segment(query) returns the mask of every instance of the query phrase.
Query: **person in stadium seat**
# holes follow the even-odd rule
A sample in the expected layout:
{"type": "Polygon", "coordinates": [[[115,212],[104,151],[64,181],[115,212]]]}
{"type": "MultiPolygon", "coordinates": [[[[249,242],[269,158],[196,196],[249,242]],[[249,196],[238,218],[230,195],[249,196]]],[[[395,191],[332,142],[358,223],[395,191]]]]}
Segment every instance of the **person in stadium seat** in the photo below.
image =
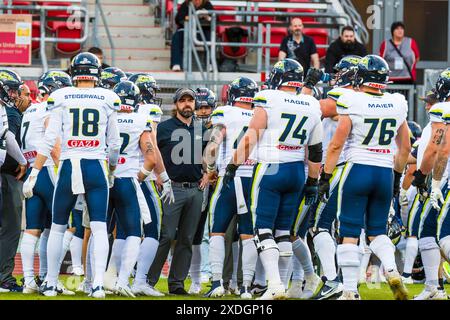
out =
{"type": "Polygon", "coordinates": [[[101,64],[101,68],[104,69],[109,67],[111,66],[105,63],[104,62],[104,55],[103,50],[97,47],[92,47],[88,49],[88,52],[93,54],[97,56],[97,57],[100,61],[101,64]]]}
{"type": "Polygon", "coordinates": [[[333,73],[333,67],[345,56],[350,55],[365,56],[367,55],[367,51],[364,45],[358,42],[355,37],[355,32],[352,26],[346,26],[342,29],[340,37],[330,44],[326,54],[325,63],[325,71],[328,73],[333,73]]]}
{"type": "Polygon", "coordinates": [[[415,40],[409,37],[405,37],[405,25],[401,22],[394,22],[391,26],[391,32],[392,38],[383,42],[380,48],[380,54],[388,63],[390,70],[389,79],[396,84],[413,84],[416,80],[416,65],[420,57],[420,54],[418,46],[415,40]]]}
{"type": "MultiPolygon", "coordinates": [[[[171,67],[172,71],[181,71],[183,68],[182,62],[183,58],[184,30],[184,23],[188,20],[189,16],[189,5],[191,1],[197,11],[202,10],[213,10],[214,8],[209,0],[186,0],[180,7],[175,18],[175,21],[177,25],[177,30],[174,34],[172,38],[171,51],[171,67]]],[[[198,16],[202,24],[204,21],[205,23],[210,22],[211,18],[208,14],[198,16]]],[[[210,38],[210,26],[203,26],[203,31],[208,42],[210,38]]]]}
{"type": "Polygon", "coordinates": [[[304,25],[300,18],[293,18],[290,23],[289,31],[292,33],[284,38],[281,44],[278,58],[280,61],[286,58],[295,59],[301,64],[304,70],[304,74],[307,74],[310,67],[318,68],[320,67],[319,56],[317,52],[316,44],[312,38],[303,34],[304,25]]]}

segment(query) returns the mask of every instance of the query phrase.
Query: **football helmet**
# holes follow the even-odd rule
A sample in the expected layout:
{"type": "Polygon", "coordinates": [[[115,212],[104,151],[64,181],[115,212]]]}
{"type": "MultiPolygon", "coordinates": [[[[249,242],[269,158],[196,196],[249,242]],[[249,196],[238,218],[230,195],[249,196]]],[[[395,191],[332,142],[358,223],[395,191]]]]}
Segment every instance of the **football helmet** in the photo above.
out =
{"type": "Polygon", "coordinates": [[[115,85],[119,83],[120,81],[127,80],[126,74],[120,69],[115,67],[109,67],[102,70],[101,75],[100,86],[104,88],[109,90],[113,89],[115,85]]]}
{"type": "Polygon", "coordinates": [[[14,106],[14,102],[17,97],[19,93],[20,87],[23,83],[20,76],[15,72],[11,70],[5,69],[0,69],[0,101],[9,106],[14,106]]]}
{"type": "Polygon", "coordinates": [[[231,82],[228,88],[227,96],[228,104],[232,105],[236,102],[252,103],[254,97],[259,90],[257,83],[253,80],[249,78],[245,77],[240,77],[231,82]]]}
{"type": "Polygon", "coordinates": [[[40,95],[50,95],[54,91],[61,88],[66,87],[72,86],[72,81],[70,76],[65,72],[58,70],[53,70],[45,72],[38,81],[37,85],[40,95]]]}
{"type": "Polygon", "coordinates": [[[197,88],[195,91],[196,95],[195,96],[195,109],[197,110],[204,106],[208,106],[213,109],[215,108],[217,104],[216,97],[215,93],[211,90],[207,88],[197,88]]]}
{"type": "Polygon", "coordinates": [[[140,90],[142,97],[142,101],[147,104],[155,104],[161,107],[162,99],[156,97],[156,91],[160,91],[160,87],[157,84],[155,79],[150,74],[142,73],[138,73],[130,76],[128,79],[136,84],[140,90]]]}
{"type": "Polygon", "coordinates": [[[96,82],[100,81],[101,75],[102,70],[100,60],[94,54],[87,52],[82,52],[75,56],[72,60],[70,68],[70,74],[73,81],[82,80],[92,81],[96,81],[96,82]]]}
{"type": "Polygon", "coordinates": [[[349,55],[344,57],[334,66],[336,86],[343,87],[350,85],[352,85],[354,80],[359,61],[361,60],[361,57],[356,55],[349,55]]]}
{"type": "Polygon", "coordinates": [[[121,100],[121,104],[120,111],[128,112],[137,110],[138,105],[141,100],[140,90],[134,83],[128,80],[125,80],[118,83],[112,90],[118,95],[121,100]]]}
{"type": "Polygon", "coordinates": [[[438,99],[442,102],[447,100],[450,96],[450,68],[448,68],[445,70],[440,74],[435,86],[436,91],[438,99]]]}
{"type": "Polygon", "coordinates": [[[266,81],[266,84],[269,89],[277,90],[281,86],[286,86],[300,88],[303,86],[304,69],[298,61],[291,59],[285,59],[276,63],[273,67],[266,81]]]}
{"type": "Polygon", "coordinates": [[[366,86],[377,89],[385,89],[389,81],[389,67],[386,61],[382,57],[375,55],[367,55],[359,61],[355,77],[355,86],[366,86]]]}

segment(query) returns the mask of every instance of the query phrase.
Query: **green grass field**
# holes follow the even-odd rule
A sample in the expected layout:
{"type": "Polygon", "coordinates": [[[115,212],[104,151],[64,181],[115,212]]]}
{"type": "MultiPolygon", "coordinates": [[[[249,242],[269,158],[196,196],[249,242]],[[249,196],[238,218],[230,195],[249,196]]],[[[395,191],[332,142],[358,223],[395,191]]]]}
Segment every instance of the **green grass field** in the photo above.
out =
{"type": "MultiPolygon", "coordinates": [[[[368,285],[364,284],[359,287],[360,294],[363,300],[393,300],[392,294],[387,284],[380,284],[368,285]]],[[[74,296],[59,296],[52,298],[45,297],[37,294],[26,295],[21,293],[0,293],[0,300],[92,300],[83,293],[78,293],[74,296]]],[[[121,297],[113,295],[108,295],[106,299],[109,300],[126,300],[130,299],[139,300],[209,300],[200,295],[180,296],[166,295],[167,296],[161,298],[147,297],[141,297],[133,298],[121,297]]],[[[67,288],[75,288],[81,280],[81,277],[62,276],[61,279],[67,288]]],[[[419,294],[423,288],[423,284],[415,284],[411,285],[407,285],[410,295],[410,300],[415,295],[419,294]]],[[[167,279],[161,279],[155,287],[162,292],[167,293],[167,279]]],[[[236,297],[231,295],[217,300],[235,299],[239,299],[236,297]]],[[[208,291],[208,283],[203,286],[202,294],[208,291]]],[[[186,290],[188,290],[190,283],[189,279],[186,283],[186,290]]],[[[450,285],[446,285],[447,292],[450,292],[450,285]]]]}

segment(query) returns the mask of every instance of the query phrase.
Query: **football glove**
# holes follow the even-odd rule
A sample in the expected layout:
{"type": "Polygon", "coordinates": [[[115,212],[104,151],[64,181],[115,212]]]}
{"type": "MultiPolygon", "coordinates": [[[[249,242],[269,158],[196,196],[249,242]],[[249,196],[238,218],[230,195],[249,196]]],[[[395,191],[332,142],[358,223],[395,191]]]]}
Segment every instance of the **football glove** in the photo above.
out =
{"type": "Polygon", "coordinates": [[[442,203],[443,204],[444,202],[444,198],[440,187],[441,181],[439,181],[432,179],[432,187],[430,195],[430,202],[433,208],[439,211],[441,208],[440,204],[442,203]]]}
{"type": "Polygon", "coordinates": [[[399,196],[400,190],[400,185],[402,174],[394,170],[394,177],[393,192],[393,196],[395,197],[399,196]]]}
{"type": "Polygon", "coordinates": [[[114,175],[114,171],[112,171],[110,170],[108,174],[108,184],[109,188],[113,188],[114,184],[115,177],[114,175]]]}
{"type": "Polygon", "coordinates": [[[409,201],[408,202],[407,190],[401,188],[399,194],[399,202],[400,206],[407,206],[409,201]]]}
{"type": "Polygon", "coordinates": [[[30,174],[26,180],[23,185],[23,193],[25,198],[31,198],[33,195],[33,189],[36,183],[38,174],[39,174],[40,170],[33,168],[30,173],[30,174]]]}
{"type": "Polygon", "coordinates": [[[330,186],[330,180],[332,176],[332,174],[328,174],[323,171],[322,171],[319,182],[318,192],[319,200],[325,203],[327,202],[329,198],[330,186]]]}
{"type": "Polygon", "coordinates": [[[304,82],[304,85],[306,88],[313,89],[317,83],[321,80],[323,73],[320,69],[312,68],[309,69],[304,82]]]}
{"type": "Polygon", "coordinates": [[[166,171],[165,171],[159,175],[162,181],[162,190],[160,198],[163,202],[169,201],[168,203],[170,204],[175,202],[175,199],[171,183],[171,181],[166,171]]]}
{"type": "Polygon", "coordinates": [[[428,196],[428,190],[426,182],[426,178],[427,176],[422,173],[420,169],[416,170],[414,174],[414,178],[412,182],[412,185],[416,187],[419,195],[419,200],[423,202],[428,196]]]}
{"type": "Polygon", "coordinates": [[[236,172],[239,167],[231,163],[227,165],[225,173],[223,177],[223,185],[229,188],[229,183],[234,179],[236,172]]]}
{"type": "Polygon", "coordinates": [[[318,179],[308,177],[306,183],[304,187],[305,205],[312,205],[317,201],[318,195],[318,179]]]}

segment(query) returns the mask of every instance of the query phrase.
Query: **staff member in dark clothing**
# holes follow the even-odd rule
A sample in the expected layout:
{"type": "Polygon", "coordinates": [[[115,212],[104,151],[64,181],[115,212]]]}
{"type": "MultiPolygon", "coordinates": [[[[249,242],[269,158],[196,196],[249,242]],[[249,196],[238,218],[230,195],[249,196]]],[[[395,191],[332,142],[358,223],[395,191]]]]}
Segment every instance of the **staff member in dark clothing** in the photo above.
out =
{"type": "MultiPolygon", "coordinates": [[[[184,25],[185,21],[189,18],[189,4],[192,2],[196,10],[213,10],[213,7],[209,0],[186,0],[180,7],[175,18],[175,21],[177,25],[177,30],[174,34],[172,38],[171,53],[171,67],[172,71],[181,71],[183,67],[182,63],[183,57],[184,29],[184,25]]],[[[206,40],[209,41],[210,39],[210,27],[211,26],[207,25],[202,27],[206,40]]],[[[200,22],[207,24],[211,19],[210,15],[204,14],[206,15],[199,15],[200,22]]]]}
{"type": "Polygon", "coordinates": [[[207,182],[207,177],[202,172],[202,154],[208,140],[204,136],[206,129],[199,121],[192,121],[195,108],[195,92],[190,89],[178,89],[174,97],[175,109],[173,113],[173,117],[159,124],[157,134],[158,145],[168,174],[171,180],[175,199],[175,203],[164,203],[159,246],[149,273],[149,284],[154,287],[157,282],[171,246],[172,241],[176,240],[168,281],[169,293],[182,295],[187,293],[184,288],[184,281],[188,274],[191,260],[193,239],[200,219],[203,199],[203,190],[207,182]]]}
{"type": "Polygon", "coordinates": [[[363,57],[367,55],[367,51],[364,45],[358,42],[355,37],[355,33],[353,27],[349,26],[345,26],[341,31],[341,35],[338,39],[331,43],[328,49],[326,54],[325,65],[325,71],[332,74],[334,66],[345,56],[350,55],[355,55],[363,57]]]}
{"type": "Polygon", "coordinates": [[[291,20],[289,29],[292,34],[284,38],[280,46],[278,58],[280,61],[286,58],[295,59],[301,64],[304,69],[304,74],[306,75],[310,67],[319,68],[320,66],[319,57],[316,46],[312,38],[303,34],[304,26],[300,18],[295,18],[291,20]]]}
{"type": "MultiPolygon", "coordinates": [[[[2,190],[2,226],[0,229],[0,292],[22,292],[22,287],[17,284],[15,279],[12,275],[15,265],[14,261],[18,246],[21,232],[23,192],[22,191],[23,182],[20,180],[24,175],[26,167],[26,161],[23,157],[21,166],[12,156],[8,154],[1,169],[2,190]]],[[[19,146],[21,145],[20,133],[22,114],[31,104],[30,90],[27,85],[21,85],[19,91],[20,95],[15,101],[15,106],[6,107],[8,121],[9,131],[13,133],[19,146]]],[[[14,158],[19,158],[16,154],[14,158]]]]}

